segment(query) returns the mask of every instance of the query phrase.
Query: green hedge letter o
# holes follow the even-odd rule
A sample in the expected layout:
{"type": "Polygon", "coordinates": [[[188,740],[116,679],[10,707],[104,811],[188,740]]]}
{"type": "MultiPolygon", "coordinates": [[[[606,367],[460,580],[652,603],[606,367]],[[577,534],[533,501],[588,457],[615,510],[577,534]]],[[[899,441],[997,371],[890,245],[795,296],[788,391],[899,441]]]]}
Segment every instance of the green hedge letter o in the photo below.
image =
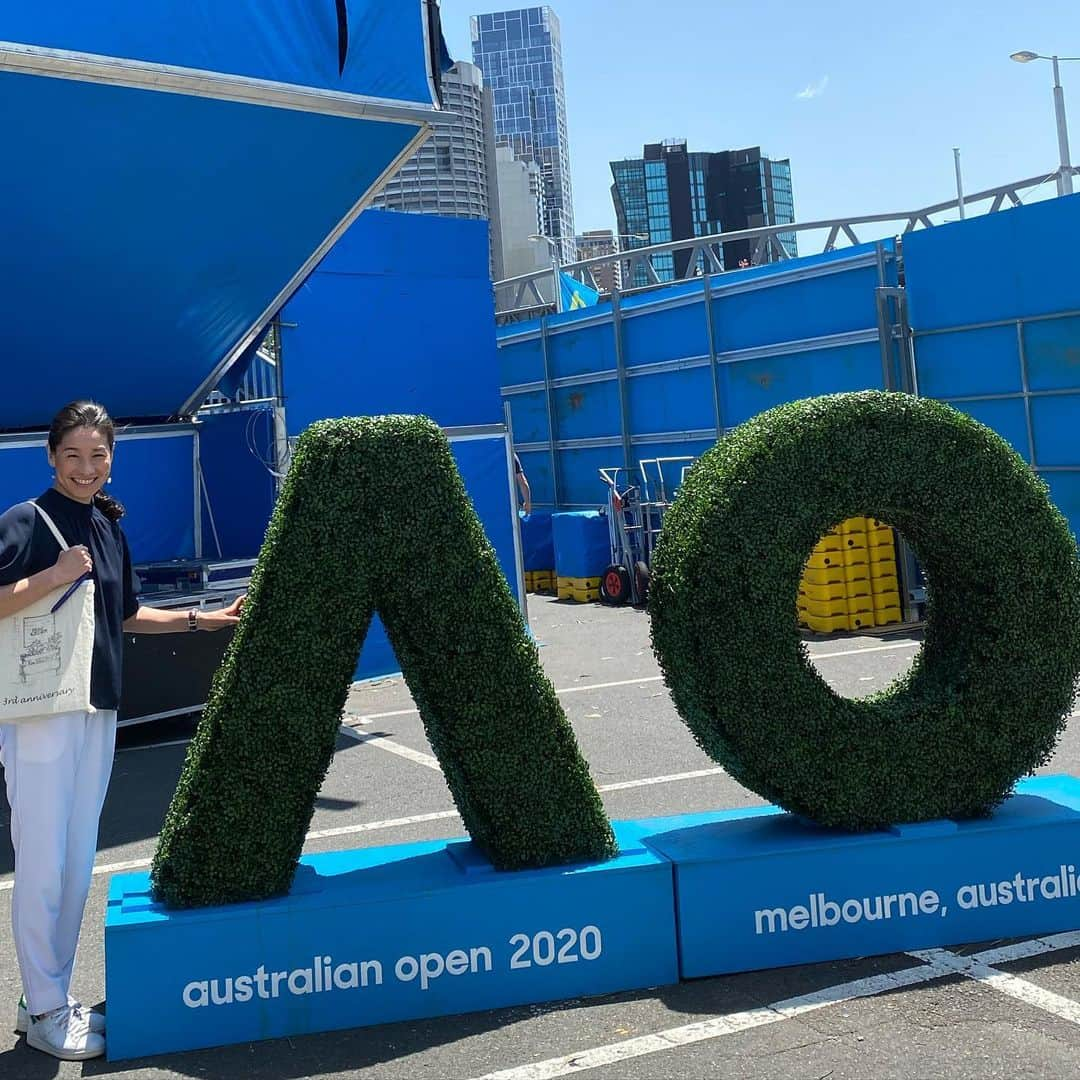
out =
{"type": "Polygon", "coordinates": [[[649,602],[654,646],[677,707],[702,748],[739,782],[782,807],[828,826],[866,830],[896,823],[985,814],[1008,795],[1015,781],[1049,759],[1070,710],[1080,662],[1080,571],[1074,538],[1042,482],[996,433],[946,405],[900,394],[865,392],[799,401],[759,415],[725,438],[695,465],[667,517],[655,558],[649,602]],[[796,600],[802,569],[814,545],[831,527],[852,516],[873,516],[899,529],[916,550],[931,586],[924,646],[909,673],[869,699],[849,700],[835,694],[810,664],[795,621],[796,600]]]}

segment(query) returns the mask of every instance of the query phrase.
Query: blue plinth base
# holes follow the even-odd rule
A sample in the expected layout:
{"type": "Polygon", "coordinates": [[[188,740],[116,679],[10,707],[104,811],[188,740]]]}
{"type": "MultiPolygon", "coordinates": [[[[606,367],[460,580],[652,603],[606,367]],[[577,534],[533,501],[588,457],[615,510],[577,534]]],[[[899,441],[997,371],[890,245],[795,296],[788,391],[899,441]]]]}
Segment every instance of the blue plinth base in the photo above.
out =
{"type": "Polygon", "coordinates": [[[610,862],[499,874],[468,840],[440,841],[304,857],[290,896],[273,901],[183,912],[166,911],[149,900],[147,874],[113,878],[105,929],[109,1058],[114,1059],[657,986],[688,978],[1053,932],[1080,927],[1080,780],[1061,776],[1030,779],[990,819],[943,821],[855,835],[822,829],[770,807],[615,823],[621,854],[610,862]]]}
{"type": "Polygon", "coordinates": [[[678,974],[671,865],[643,845],[640,829],[617,825],[621,855],[609,862],[513,873],[497,873],[466,839],[305,856],[290,895],[279,900],[189,911],[168,911],[150,901],[147,874],[118,875],[111,883],[105,930],[109,1060],[612,992],[677,982],[678,974]]]}
{"type": "Polygon", "coordinates": [[[648,845],[673,862],[675,868],[681,976],[688,978],[1053,932],[1080,927],[1080,781],[1070,777],[1037,777],[1018,784],[1016,794],[988,819],[962,822],[940,821],[857,835],[822,829],[770,808],[640,821],[648,845]]]}

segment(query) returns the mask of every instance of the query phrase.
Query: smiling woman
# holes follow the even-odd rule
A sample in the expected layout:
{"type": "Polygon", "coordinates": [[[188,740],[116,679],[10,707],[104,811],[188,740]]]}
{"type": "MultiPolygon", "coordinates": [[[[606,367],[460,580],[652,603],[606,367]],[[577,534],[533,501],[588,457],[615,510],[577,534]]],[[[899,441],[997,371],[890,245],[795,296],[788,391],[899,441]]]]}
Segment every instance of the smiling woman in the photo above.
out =
{"type": "MultiPolygon", "coordinates": [[[[188,613],[140,608],[127,542],[119,523],[125,509],[101,490],[111,477],[116,430],[105,408],[93,402],[74,402],[61,409],[50,424],[47,459],[55,474],[52,487],[32,502],[23,502],[0,515],[0,618],[15,616],[43,600],[50,615],[70,600],[74,585],[85,579],[93,582],[92,609],[78,635],[92,636],[88,705],[84,697],[79,711],[42,710],[42,716],[19,716],[18,722],[0,724],[0,752],[12,814],[12,840],[15,852],[13,927],[24,992],[15,1020],[31,1046],[62,1059],[79,1060],[104,1054],[104,1018],[68,998],[78,933],[91,877],[100,814],[111,772],[120,691],[123,632],[166,632],[221,628],[236,623],[241,601],[220,612],[201,613],[190,620],[188,613]],[[49,609],[54,591],[60,600],[49,609]]],[[[27,664],[5,654],[0,663],[20,667],[19,672],[0,671],[9,683],[27,680],[27,664]]],[[[22,642],[26,655],[37,645],[60,654],[49,630],[39,640],[22,642]]],[[[45,701],[51,695],[27,684],[22,692],[45,701]]],[[[28,617],[22,622],[24,637],[32,636],[26,624],[42,622],[28,617]]],[[[36,669],[48,667],[48,656],[36,656],[36,669]]]]}

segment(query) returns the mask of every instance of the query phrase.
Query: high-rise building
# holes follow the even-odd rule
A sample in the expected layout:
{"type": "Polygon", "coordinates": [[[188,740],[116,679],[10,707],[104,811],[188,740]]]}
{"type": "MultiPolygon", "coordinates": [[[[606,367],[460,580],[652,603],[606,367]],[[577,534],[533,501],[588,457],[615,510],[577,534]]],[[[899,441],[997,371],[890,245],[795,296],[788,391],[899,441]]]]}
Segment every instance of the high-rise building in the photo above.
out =
{"type": "Polygon", "coordinates": [[[562,262],[574,260],[574,222],[560,24],[556,14],[546,5],[473,16],[471,22],[473,62],[482,70],[486,84],[493,92],[496,145],[510,147],[517,159],[537,163],[544,182],[544,234],[560,242],[562,262]]]}
{"type": "MultiPolygon", "coordinates": [[[[649,240],[630,240],[626,246],[630,248],[795,221],[789,160],[772,160],[763,155],[759,147],[714,153],[688,152],[685,139],[645,145],[642,157],[611,162],[614,181],[612,195],[620,234],[648,235],[649,240]]],[[[674,280],[687,275],[691,251],[653,256],[652,265],[661,281],[674,280]]],[[[724,243],[720,259],[726,269],[736,269],[742,260],[752,261],[757,242],[751,239],[724,243]]],[[[796,235],[784,232],[778,237],[791,258],[797,256],[796,235]]],[[[636,267],[631,284],[635,287],[649,283],[644,267],[636,267]]],[[[698,254],[697,269],[706,270],[706,259],[698,254]]],[[[770,248],[764,256],[770,261],[777,256],[770,248]]]]}
{"type": "MultiPolygon", "coordinates": [[[[496,151],[496,164],[498,180],[502,273],[502,278],[509,278],[548,268],[552,261],[548,244],[529,239],[542,233],[543,223],[543,182],[539,167],[534,163],[516,159],[510,147],[499,147],[496,151]]],[[[551,290],[547,282],[538,282],[538,288],[546,299],[551,290]]]]}
{"type": "MultiPolygon", "coordinates": [[[[577,237],[578,258],[582,260],[602,256],[619,253],[619,245],[613,230],[588,230],[577,237]]],[[[597,287],[601,292],[609,293],[622,287],[622,268],[620,262],[610,262],[593,267],[590,272],[597,287]]]]}
{"type": "Polygon", "coordinates": [[[459,62],[442,78],[443,112],[432,120],[433,134],[401,168],[373,201],[372,205],[394,210],[489,220],[491,232],[491,272],[496,281],[503,274],[495,160],[494,127],[491,92],[486,88],[479,68],[467,62],[459,62]]]}

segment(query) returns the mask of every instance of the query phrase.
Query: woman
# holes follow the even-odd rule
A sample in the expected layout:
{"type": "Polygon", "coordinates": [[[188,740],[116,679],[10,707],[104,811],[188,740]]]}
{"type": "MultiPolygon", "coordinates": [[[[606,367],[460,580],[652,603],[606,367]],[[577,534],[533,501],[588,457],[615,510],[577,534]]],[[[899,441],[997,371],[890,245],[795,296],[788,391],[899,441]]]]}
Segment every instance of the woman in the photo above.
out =
{"type": "Polygon", "coordinates": [[[112,768],[120,690],[123,633],[159,633],[220,629],[237,623],[243,599],[218,612],[165,611],[139,606],[127,542],[119,524],[124,507],[101,491],[113,468],[114,426],[103,406],[82,400],[65,406],[54,418],[48,436],[48,462],[54,470],[53,486],[35,501],[55,523],[70,547],[64,552],[31,503],[19,504],[0,516],[0,617],[9,616],[89,572],[95,583],[95,628],[91,676],[91,711],[48,716],[0,726],[0,759],[5,771],[15,858],[13,931],[24,991],[16,1020],[31,1046],[64,1060],[81,1060],[104,1055],[104,1016],[86,1009],[68,993],[82,917],[94,865],[99,820],[112,768]]]}

